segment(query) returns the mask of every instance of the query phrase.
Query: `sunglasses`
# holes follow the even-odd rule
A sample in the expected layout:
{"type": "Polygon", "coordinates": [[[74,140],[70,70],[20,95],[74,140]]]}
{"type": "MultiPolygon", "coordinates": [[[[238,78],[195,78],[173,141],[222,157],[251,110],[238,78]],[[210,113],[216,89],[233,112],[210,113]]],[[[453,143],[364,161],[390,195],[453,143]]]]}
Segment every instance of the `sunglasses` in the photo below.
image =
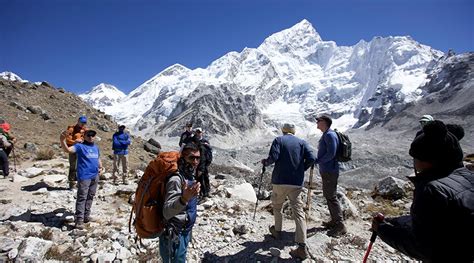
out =
{"type": "Polygon", "coordinates": [[[200,156],[190,156],[186,157],[187,159],[191,161],[200,160],[200,156]]]}

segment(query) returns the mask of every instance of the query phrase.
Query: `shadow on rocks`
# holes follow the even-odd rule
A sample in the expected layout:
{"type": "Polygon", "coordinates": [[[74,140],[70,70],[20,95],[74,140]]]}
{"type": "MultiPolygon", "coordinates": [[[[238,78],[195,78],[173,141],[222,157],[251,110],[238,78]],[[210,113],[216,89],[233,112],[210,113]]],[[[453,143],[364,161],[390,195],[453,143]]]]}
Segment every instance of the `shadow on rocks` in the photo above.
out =
{"type": "Polygon", "coordinates": [[[49,227],[62,228],[63,225],[66,225],[67,221],[65,218],[68,216],[73,216],[73,213],[64,208],[60,208],[50,212],[46,213],[38,214],[31,213],[31,210],[29,210],[20,215],[16,216],[11,216],[3,221],[18,221],[33,222],[37,222],[41,223],[45,226],[49,227]]]}
{"type": "Polygon", "coordinates": [[[33,192],[38,190],[42,188],[46,188],[49,191],[54,191],[69,190],[69,188],[63,187],[54,187],[50,186],[44,182],[38,182],[35,184],[21,187],[21,190],[24,191],[33,192]]]}
{"type": "Polygon", "coordinates": [[[240,244],[244,249],[234,254],[223,255],[219,256],[220,252],[225,251],[227,246],[220,248],[213,252],[206,252],[203,256],[202,262],[205,263],[224,262],[228,263],[257,262],[297,262],[292,258],[287,258],[285,259],[272,256],[270,252],[270,248],[276,248],[283,251],[287,247],[292,247],[295,245],[294,241],[294,232],[281,231],[281,237],[278,241],[269,234],[266,234],[264,241],[246,241],[240,244]]]}

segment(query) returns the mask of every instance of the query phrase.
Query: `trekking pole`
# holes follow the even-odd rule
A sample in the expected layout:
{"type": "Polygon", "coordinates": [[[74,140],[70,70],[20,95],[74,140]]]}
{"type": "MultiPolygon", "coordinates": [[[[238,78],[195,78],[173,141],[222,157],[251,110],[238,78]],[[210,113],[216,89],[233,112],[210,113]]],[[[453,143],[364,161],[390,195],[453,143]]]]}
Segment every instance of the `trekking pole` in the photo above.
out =
{"type": "Polygon", "coordinates": [[[314,164],[313,164],[310,169],[310,175],[309,179],[308,188],[307,201],[306,208],[308,215],[309,215],[311,207],[312,199],[311,200],[312,189],[312,185],[314,170],[314,164]]]}
{"type": "MultiPolygon", "coordinates": [[[[377,236],[377,232],[376,231],[372,231],[372,236],[371,234],[370,242],[364,257],[363,259],[363,263],[366,263],[368,256],[371,250],[372,246],[375,241],[377,236]]],[[[379,221],[377,222],[382,222],[384,219],[384,215],[380,213],[379,213],[375,216],[375,220],[379,221]]]]}
{"type": "Polygon", "coordinates": [[[263,180],[263,176],[265,172],[265,166],[264,164],[262,168],[262,172],[261,174],[259,186],[257,195],[257,199],[254,210],[253,220],[255,220],[255,217],[258,204],[260,192],[263,180]]]}

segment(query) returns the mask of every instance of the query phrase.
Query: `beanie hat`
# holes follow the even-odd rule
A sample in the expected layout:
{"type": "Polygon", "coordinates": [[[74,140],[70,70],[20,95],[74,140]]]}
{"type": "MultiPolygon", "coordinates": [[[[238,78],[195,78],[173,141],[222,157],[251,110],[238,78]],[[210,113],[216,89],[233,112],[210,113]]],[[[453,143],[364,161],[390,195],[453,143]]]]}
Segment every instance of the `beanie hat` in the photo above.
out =
{"type": "Polygon", "coordinates": [[[419,122],[429,122],[434,120],[434,118],[430,115],[424,115],[420,118],[419,122]]]}
{"type": "Polygon", "coordinates": [[[461,162],[463,157],[463,153],[457,138],[451,133],[448,130],[443,122],[438,120],[434,120],[427,123],[423,128],[423,133],[416,137],[411,144],[409,152],[410,156],[419,160],[430,162],[439,166],[450,166],[455,165],[461,162]]]}
{"type": "Polygon", "coordinates": [[[463,127],[459,125],[455,124],[446,124],[447,130],[455,136],[458,140],[459,141],[464,137],[465,133],[463,127]]]}
{"type": "Polygon", "coordinates": [[[285,123],[281,129],[283,133],[290,133],[294,135],[295,133],[295,125],[290,123],[285,123]]]}

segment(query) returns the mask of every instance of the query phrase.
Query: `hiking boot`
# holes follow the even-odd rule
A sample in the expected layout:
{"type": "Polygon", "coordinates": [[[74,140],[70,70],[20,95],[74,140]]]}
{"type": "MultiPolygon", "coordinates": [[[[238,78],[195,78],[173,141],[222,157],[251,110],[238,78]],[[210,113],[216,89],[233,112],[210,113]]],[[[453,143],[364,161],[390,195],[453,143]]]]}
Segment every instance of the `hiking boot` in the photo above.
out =
{"type": "Polygon", "coordinates": [[[280,233],[281,235],[281,231],[276,231],[274,226],[270,226],[269,229],[269,230],[271,234],[275,239],[279,240],[281,236],[280,233]]]}
{"type": "Polygon", "coordinates": [[[74,228],[79,230],[83,230],[84,228],[84,222],[82,221],[77,221],[75,224],[74,228]]]}
{"type": "Polygon", "coordinates": [[[122,182],[124,185],[128,185],[129,184],[127,180],[124,178],[122,181],[122,182]]]}
{"type": "Polygon", "coordinates": [[[305,247],[298,246],[298,248],[291,251],[290,252],[289,254],[294,258],[297,258],[301,260],[304,260],[309,257],[309,254],[307,248],[305,247]]]}
{"type": "Polygon", "coordinates": [[[343,235],[347,233],[347,231],[345,226],[342,222],[337,224],[327,232],[327,235],[333,237],[338,237],[343,235]]]}
{"type": "Polygon", "coordinates": [[[69,190],[73,190],[76,186],[76,182],[74,181],[70,181],[69,184],[69,190]]]}
{"type": "Polygon", "coordinates": [[[336,226],[336,223],[334,221],[330,220],[331,221],[326,221],[322,223],[322,226],[325,228],[330,229],[336,226]]]}
{"type": "Polygon", "coordinates": [[[95,221],[93,217],[89,216],[84,218],[84,223],[87,223],[95,221]]]}

